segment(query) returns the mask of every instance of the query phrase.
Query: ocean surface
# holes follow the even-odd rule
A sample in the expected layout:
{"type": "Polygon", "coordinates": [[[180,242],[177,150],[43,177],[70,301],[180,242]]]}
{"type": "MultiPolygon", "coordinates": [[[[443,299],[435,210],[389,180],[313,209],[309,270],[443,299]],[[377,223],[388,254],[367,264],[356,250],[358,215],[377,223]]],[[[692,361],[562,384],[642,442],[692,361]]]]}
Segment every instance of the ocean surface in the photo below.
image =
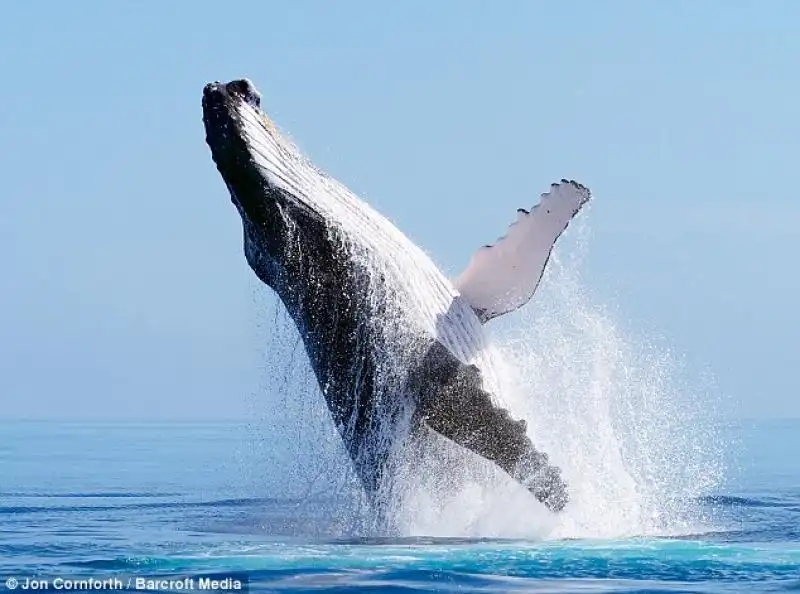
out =
{"type": "Polygon", "coordinates": [[[268,492],[283,482],[261,458],[270,447],[270,432],[235,423],[126,424],[19,422],[0,425],[0,589],[106,589],[116,583],[87,581],[117,578],[116,587],[123,590],[186,591],[217,586],[217,591],[234,591],[237,586],[258,592],[661,592],[800,592],[800,421],[736,423],[728,426],[736,444],[725,480],[715,491],[698,497],[695,503],[704,522],[700,533],[684,528],[671,534],[609,538],[498,538],[409,535],[397,537],[359,535],[337,519],[336,501],[319,492],[284,499],[268,492]],[[199,581],[202,577],[224,580],[216,584],[199,581]],[[142,580],[173,579],[172,584],[142,580]]]}

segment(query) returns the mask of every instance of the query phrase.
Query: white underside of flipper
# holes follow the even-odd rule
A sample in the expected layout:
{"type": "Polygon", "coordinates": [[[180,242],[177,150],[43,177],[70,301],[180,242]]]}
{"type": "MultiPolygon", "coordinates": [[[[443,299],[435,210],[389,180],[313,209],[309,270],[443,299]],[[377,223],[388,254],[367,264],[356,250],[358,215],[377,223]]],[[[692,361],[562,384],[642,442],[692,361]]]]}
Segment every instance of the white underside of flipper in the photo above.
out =
{"type": "Polygon", "coordinates": [[[539,283],[555,243],[570,221],[589,200],[591,195],[587,188],[573,181],[562,180],[560,184],[552,184],[550,191],[542,195],[540,203],[529,212],[523,209],[519,209],[517,221],[510,226],[508,233],[492,246],[485,246],[479,249],[468,266],[455,282],[455,286],[475,311],[483,322],[519,308],[531,299],[539,283]]]}

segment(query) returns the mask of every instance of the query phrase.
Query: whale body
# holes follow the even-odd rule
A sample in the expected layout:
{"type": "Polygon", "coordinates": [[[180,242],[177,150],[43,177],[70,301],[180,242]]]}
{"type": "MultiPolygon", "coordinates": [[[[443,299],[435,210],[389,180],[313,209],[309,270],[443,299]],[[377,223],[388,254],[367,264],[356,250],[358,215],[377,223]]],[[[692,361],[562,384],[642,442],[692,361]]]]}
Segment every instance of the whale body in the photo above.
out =
{"type": "Polygon", "coordinates": [[[561,511],[570,498],[559,468],[528,438],[526,421],[512,417],[500,397],[483,324],[523,305],[533,296],[557,238],[590,197],[588,188],[567,179],[551,186],[531,212],[522,209],[506,235],[493,246],[483,246],[457,280],[448,280],[428,256],[382,215],[307,160],[278,130],[261,108],[261,96],[248,79],[206,84],[202,101],[206,140],[215,163],[242,218],[245,258],[259,279],[276,292],[297,327],[328,409],[367,494],[374,497],[391,477],[389,460],[394,449],[422,429],[435,433],[499,466],[552,511],[561,511]]]}

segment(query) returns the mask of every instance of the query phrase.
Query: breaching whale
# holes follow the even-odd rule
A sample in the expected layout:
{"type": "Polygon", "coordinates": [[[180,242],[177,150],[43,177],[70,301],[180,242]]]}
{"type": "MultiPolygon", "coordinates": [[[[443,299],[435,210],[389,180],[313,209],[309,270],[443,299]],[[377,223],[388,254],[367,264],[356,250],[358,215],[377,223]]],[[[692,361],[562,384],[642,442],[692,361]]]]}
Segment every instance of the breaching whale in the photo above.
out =
{"type": "Polygon", "coordinates": [[[389,221],[337,181],[316,168],[281,134],[261,108],[261,96],[249,80],[206,84],[202,101],[206,143],[242,220],[245,258],[259,279],[276,292],[297,327],[326,404],[367,494],[374,497],[390,474],[389,455],[417,430],[430,430],[496,464],[553,511],[561,511],[570,498],[560,470],[529,439],[525,420],[513,418],[500,398],[483,325],[491,319],[520,307],[532,298],[558,237],[591,196],[587,188],[571,180],[553,184],[531,211],[521,209],[506,235],[493,246],[481,247],[458,279],[448,280],[426,254],[389,221]]]}

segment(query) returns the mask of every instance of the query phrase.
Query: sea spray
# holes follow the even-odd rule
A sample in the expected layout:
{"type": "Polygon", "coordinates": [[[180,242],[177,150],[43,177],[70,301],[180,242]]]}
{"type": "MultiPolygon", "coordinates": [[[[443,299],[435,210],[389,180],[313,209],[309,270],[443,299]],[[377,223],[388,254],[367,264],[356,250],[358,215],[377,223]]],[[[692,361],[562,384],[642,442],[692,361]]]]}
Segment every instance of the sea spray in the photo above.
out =
{"type": "Polygon", "coordinates": [[[528,307],[516,313],[516,319],[501,320],[494,335],[505,396],[510,400],[512,410],[528,420],[530,437],[561,465],[573,498],[551,535],[557,537],[610,537],[700,532],[708,527],[697,498],[712,491],[723,477],[723,441],[715,429],[714,402],[705,383],[688,381],[679,359],[655,339],[638,338],[622,330],[605,307],[595,304],[580,274],[588,243],[588,227],[583,219],[553,255],[538,292],[528,307]]]}
{"type": "Polygon", "coordinates": [[[260,283],[252,282],[252,290],[257,322],[254,329],[257,347],[257,357],[261,363],[255,388],[248,398],[251,421],[248,426],[249,458],[241,460],[250,491],[262,497],[274,498],[287,503],[282,509],[286,515],[274,520],[267,516],[254,519],[255,527],[269,533],[330,538],[362,535],[367,531],[369,507],[343,443],[336,430],[308,360],[301,337],[280,300],[260,283]]]}
{"type": "MultiPolygon", "coordinates": [[[[260,448],[256,463],[263,469],[264,490],[271,495],[297,498],[310,508],[319,505],[321,496],[334,511],[325,530],[334,533],[541,538],[630,536],[695,532],[704,528],[697,497],[710,491],[721,478],[721,444],[712,430],[705,395],[681,383],[679,361],[661,346],[634,339],[619,328],[607,311],[595,303],[580,276],[589,228],[579,220],[555,251],[534,300],[521,310],[488,324],[495,339],[485,355],[493,361],[495,379],[486,376],[516,417],[527,420],[530,439],[562,468],[570,490],[571,501],[562,514],[549,514],[528,492],[494,465],[430,432],[400,443],[391,457],[391,487],[381,493],[379,518],[363,496],[348,457],[317,387],[297,332],[279,301],[259,286],[257,297],[262,312],[270,310],[263,379],[253,402],[260,448]]],[[[410,360],[398,346],[386,349],[390,370],[400,381],[410,360]]],[[[384,307],[394,301],[395,321],[402,325],[404,313],[390,291],[373,294],[372,305],[384,307]]],[[[369,276],[382,276],[385,271],[364,252],[362,262],[369,276]]],[[[387,346],[394,335],[391,327],[381,335],[387,346]]]]}

